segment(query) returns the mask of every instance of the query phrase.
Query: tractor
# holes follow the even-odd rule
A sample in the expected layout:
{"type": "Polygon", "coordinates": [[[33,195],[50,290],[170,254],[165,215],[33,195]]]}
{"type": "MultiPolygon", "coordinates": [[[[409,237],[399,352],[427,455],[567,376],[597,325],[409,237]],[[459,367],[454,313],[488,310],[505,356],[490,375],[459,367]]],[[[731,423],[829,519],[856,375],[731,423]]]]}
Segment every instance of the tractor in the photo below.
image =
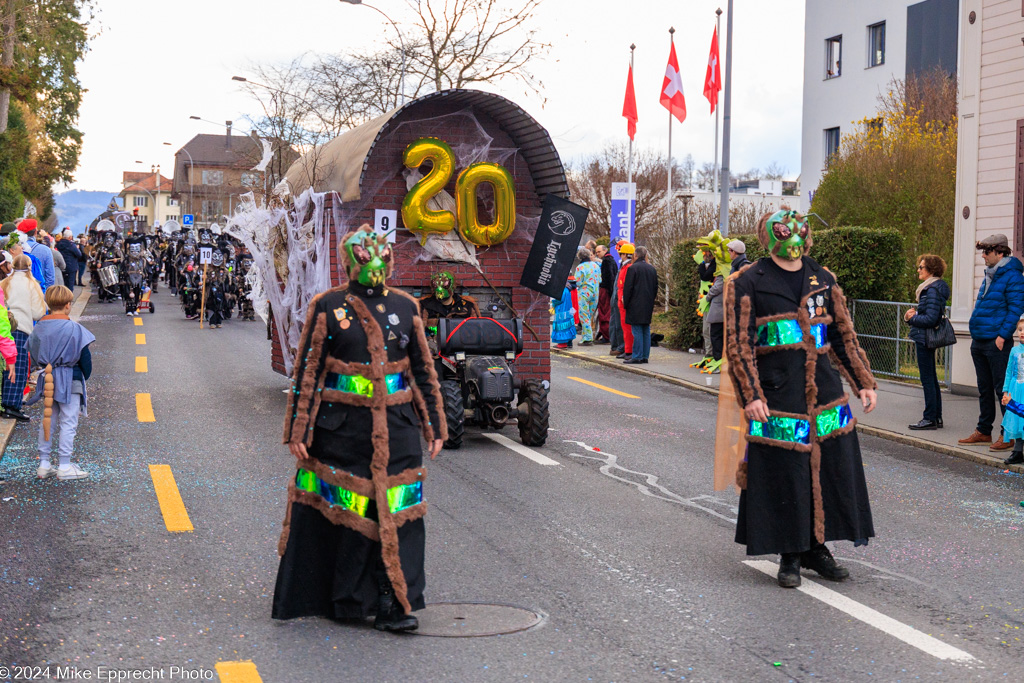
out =
{"type": "Polygon", "coordinates": [[[437,340],[439,377],[448,428],[448,438],[444,445],[447,449],[458,449],[462,445],[466,426],[473,425],[486,430],[499,430],[515,419],[523,445],[536,447],[545,444],[548,430],[548,383],[533,379],[521,379],[514,374],[514,362],[523,350],[523,322],[519,319],[498,319],[486,317],[472,317],[463,319],[443,318],[438,319],[437,340]]]}

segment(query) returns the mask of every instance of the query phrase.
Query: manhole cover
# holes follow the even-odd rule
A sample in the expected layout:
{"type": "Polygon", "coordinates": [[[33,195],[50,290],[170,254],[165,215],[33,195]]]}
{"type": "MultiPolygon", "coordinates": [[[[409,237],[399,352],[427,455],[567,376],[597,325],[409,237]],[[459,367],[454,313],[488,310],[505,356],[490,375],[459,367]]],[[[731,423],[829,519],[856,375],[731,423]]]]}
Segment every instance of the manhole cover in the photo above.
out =
{"type": "Polygon", "coordinates": [[[481,637],[512,633],[526,630],[539,624],[544,620],[545,616],[532,610],[508,605],[475,603],[432,603],[414,614],[419,620],[419,629],[413,633],[422,636],[445,637],[481,637]]]}

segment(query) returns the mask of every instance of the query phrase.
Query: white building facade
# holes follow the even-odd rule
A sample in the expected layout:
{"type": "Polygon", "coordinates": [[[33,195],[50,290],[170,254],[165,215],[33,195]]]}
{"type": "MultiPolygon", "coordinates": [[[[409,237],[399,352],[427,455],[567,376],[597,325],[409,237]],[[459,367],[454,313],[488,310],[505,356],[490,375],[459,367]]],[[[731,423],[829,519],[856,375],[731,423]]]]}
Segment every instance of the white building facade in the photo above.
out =
{"type": "Polygon", "coordinates": [[[978,241],[995,234],[1005,234],[1016,256],[1020,256],[1024,247],[1024,42],[1024,4],[1019,0],[962,0],[960,24],[960,50],[958,122],[957,200],[952,289],[951,321],[962,343],[953,346],[953,390],[976,391],[976,380],[970,349],[968,323],[983,276],[983,261],[975,246],[978,241]]]}
{"type": "Polygon", "coordinates": [[[879,96],[885,93],[893,80],[906,78],[907,73],[941,67],[953,74],[957,70],[959,0],[806,0],[801,177],[801,208],[806,211],[820,182],[828,157],[837,150],[842,138],[864,119],[873,118],[877,110],[879,96]]]}

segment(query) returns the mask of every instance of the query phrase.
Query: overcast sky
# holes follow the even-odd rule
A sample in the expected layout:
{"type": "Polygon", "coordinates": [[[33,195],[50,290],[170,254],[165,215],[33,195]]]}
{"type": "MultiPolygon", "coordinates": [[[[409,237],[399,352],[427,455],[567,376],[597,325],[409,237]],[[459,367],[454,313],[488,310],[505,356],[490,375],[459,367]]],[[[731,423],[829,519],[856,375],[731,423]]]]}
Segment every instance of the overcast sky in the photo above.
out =
{"type": "MultiPolygon", "coordinates": [[[[74,188],[117,191],[124,170],[147,170],[156,163],[170,176],[174,152],[196,134],[223,132],[223,126],[189,120],[191,114],[216,122],[233,119],[239,132],[247,130],[243,116],[257,109],[231,79],[252,62],[285,62],[307,51],[370,50],[391,27],[373,10],[330,0],[250,0],[240,3],[217,0],[178,0],[172,4],[133,0],[100,0],[102,30],[79,70],[86,92],[79,123],[86,136],[74,188]]],[[[698,163],[713,160],[714,120],[702,90],[717,6],[725,9],[726,0],[546,0],[535,20],[541,39],[553,45],[548,57],[530,68],[545,84],[543,96],[524,97],[516,82],[496,89],[519,104],[549,130],[565,162],[591,154],[610,142],[629,140],[621,113],[631,43],[636,43],[635,82],[639,114],[637,147],[667,148],[668,112],[657,102],[669,53],[669,25],[676,28],[675,38],[688,109],[687,121],[673,126],[673,154],[678,160],[690,152],[698,163]]],[[[779,162],[793,179],[799,172],[802,85],[804,1],[800,0],[735,0],[732,169],[739,171],[779,162]]],[[[398,22],[410,19],[408,6],[399,0],[377,0],[376,4],[398,22]]],[[[726,15],[722,15],[722,70],[724,78],[726,15]]]]}

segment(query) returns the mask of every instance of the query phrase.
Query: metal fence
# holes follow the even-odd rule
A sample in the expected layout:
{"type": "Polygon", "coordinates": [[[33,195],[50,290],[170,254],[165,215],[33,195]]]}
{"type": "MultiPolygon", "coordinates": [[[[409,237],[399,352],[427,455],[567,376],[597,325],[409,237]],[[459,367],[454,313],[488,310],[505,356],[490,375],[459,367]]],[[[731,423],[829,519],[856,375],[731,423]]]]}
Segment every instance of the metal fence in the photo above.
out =
{"type": "MultiPolygon", "coordinates": [[[[921,382],[917,361],[915,342],[909,338],[910,327],[904,320],[904,313],[911,308],[916,308],[916,304],[865,300],[852,300],[851,313],[860,343],[868,357],[874,374],[908,382],[921,382]]],[[[949,387],[951,380],[951,369],[952,347],[944,347],[936,351],[936,367],[939,383],[949,387]]],[[[947,306],[946,315],[950,312],[947,306]]]]}

